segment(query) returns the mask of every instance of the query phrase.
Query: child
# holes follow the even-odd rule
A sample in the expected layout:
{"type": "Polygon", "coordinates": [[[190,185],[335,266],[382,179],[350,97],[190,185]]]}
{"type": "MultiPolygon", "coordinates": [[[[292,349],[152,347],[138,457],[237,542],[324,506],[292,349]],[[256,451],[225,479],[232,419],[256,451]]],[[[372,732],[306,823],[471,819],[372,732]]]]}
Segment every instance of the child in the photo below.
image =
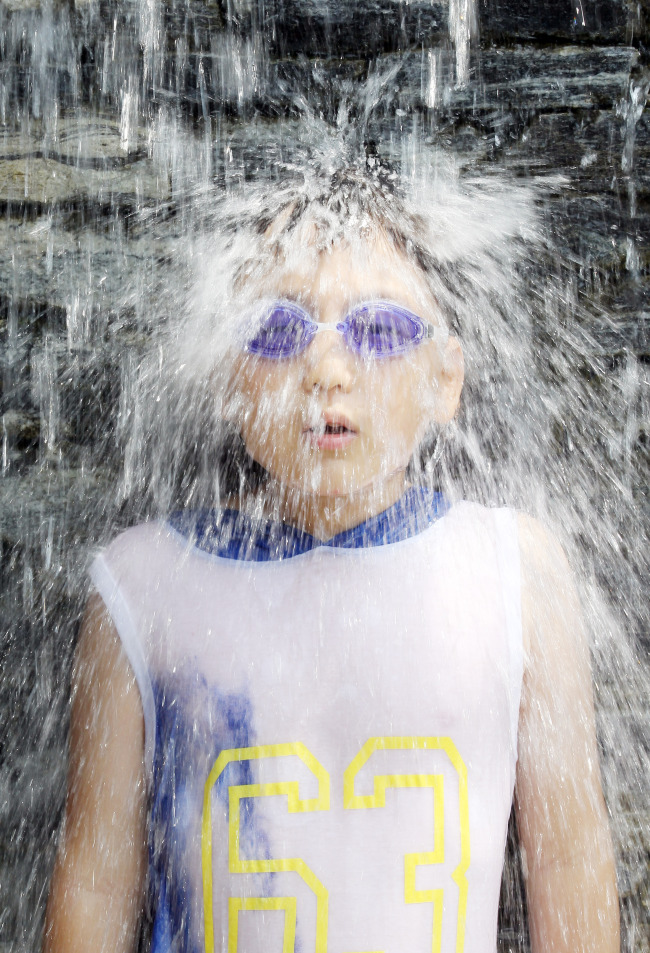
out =
{"type": "Polygon", "coordinates": [[[46,953],[134,950],[147,885],[154,953],[428,951],[494,953],[504,847],[513,791],[523,855],[533,953],[618,950],[618,911],[613,857],[599,775],[588,660],[575,594],[562,550],[538,523],[509,510],[448,503],[417,479],[420,448],[455,416],[464,379],[460,339],[447,330],[443,293],[426,252],[408,230],[417,217],[380,177],[354,170],[329,176],[321,192],[285,194],[258,219],[258,248],[236,275],[229,311],[238,319],[200,343],[206,355],[200,402],[213,404],[246,449],[240,465],[222,461],[220,477],[237,477],[220,509],[178,509],[166,521],[142,523],[117,538],[92,566],[94,589],[82,627],[75,670],[65,831],[50,893],[45,940],[46,953]],[[217,349],[232,358],[223,388],[214,369],[217,349]]]}

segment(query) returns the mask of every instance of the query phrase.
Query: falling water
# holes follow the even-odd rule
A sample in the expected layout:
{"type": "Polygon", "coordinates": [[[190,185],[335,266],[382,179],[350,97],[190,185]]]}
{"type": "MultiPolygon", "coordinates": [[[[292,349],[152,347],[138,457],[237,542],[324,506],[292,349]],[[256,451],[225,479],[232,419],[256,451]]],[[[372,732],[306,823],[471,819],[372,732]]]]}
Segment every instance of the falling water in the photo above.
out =
{"type": "MultiPolygon", "coordinates": [[[[647,470],[648,465],[647,192],[649,74],[634,44],[645,34],[640,11],[617,4],[566,4],[566,13],[460,0],[443,3],[366,0],[356,6],[328,0],[251,0],[57,4],[14,1],[0,4],[1,201],[2,461],[0,516],[2,559],[3,738],[0,748],[0,951],[36,949],[64,794],[66,718],[70,664],[90,554],[124,524],[188,498],[204,502],[215,485],[204,471],[188,487],[186,465],[194,433],[191,413],[213,356],[229,335],[231,281],[256,240],[245,226],[296,174],[308,182],[318,169],[364,158],[389,168],[420,211],[440,267],[439,299],[458,324],[468,367],[461,414],[432,451],[435,465],[421,474],[451,495],[516,506],[545,520],[560,538],[577,573],[591,641],[604,781],[616,844],[626,950],[650,951],[648,759],[647,470]],[[242,230],[233,240],[229,227],[239,215],[242,230]]],[[[526,949],[525,907],[515,847],[511,844],[502,890],[501,950],[526,949]]]]}

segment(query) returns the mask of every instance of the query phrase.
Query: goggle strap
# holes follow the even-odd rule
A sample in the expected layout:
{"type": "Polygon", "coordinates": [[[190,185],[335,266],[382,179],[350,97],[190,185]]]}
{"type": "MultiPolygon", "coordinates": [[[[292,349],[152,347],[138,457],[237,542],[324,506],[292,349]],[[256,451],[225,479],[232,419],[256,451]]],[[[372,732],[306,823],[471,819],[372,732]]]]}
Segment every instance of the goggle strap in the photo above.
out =
{"type": "Polygon", "coordinates": [[[435,326],[431,324],[426,324],[425,337],[428,339],[434,340],[439,346],[444,347],[447,343],[449,339],[449,330],[444,326],[439,325],[435,326]]]}

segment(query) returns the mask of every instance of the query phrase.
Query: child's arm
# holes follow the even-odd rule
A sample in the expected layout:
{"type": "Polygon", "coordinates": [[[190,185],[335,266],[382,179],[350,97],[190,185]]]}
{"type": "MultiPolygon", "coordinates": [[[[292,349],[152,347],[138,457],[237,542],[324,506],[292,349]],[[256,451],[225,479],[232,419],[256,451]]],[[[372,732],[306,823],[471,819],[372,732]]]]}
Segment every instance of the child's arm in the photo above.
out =
{"type": "Polygon", "coordinates": [[[620,950],[618,901],[612,845],[601,787],[594,719],[588,649],[581,624],[580,610],[567,561],[559,545],[533,520],[520,516],[520,538],[522,558],[522,604],[526,658],[519,736],[519,756],[515,802],[526,877],[532,953],[616,953],[620,950]]]}
{"type": "Polygon", "coordinates": [[[46,918],[44,953],[133,953],[141,909],[145,862],[145,780],[143,764],[143,715],[136,683],[116,632],[98,595],[91,597],[81,630],[74,671],[70,734],[70,759],[64,835],[53,875],[46,918]]]}

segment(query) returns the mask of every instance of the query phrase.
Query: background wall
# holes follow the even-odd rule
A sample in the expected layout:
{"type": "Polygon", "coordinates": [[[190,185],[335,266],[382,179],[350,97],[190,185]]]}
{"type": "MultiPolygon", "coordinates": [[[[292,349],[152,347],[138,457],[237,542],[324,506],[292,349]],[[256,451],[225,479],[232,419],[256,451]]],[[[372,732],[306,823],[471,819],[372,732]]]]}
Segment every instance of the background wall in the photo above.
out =
{"type": "MultiPolygon", "coordinates": [[[[473,171],[506,169],[516,176],[564,176],[549,196],[545,211],[562,259],[574,269],[576,287],[594,303],[594,341],[615,368],[636,354],[637,383],[647,408],[650,347],[650,114],[644,110],[650,84],[648,0],[475,0],[458,0],[460,33],[450,35],[448,3],[389,0],[181,0],[167,3],[97,0],[58,3],[0,0],[0,553],[0,952],[36,949],[55,830],[62,804],[65,764],[66,683],[79,608],[79,566],[98,532],[96,515],[113,493],[117,459],[110,427],[131,368],[148,334],[141,301],[158,293],[153,275],[183,239],[183,204],[192,184],[253,175],[265,137],[277,147],[274,126],[295,116],[294,89],[300,85],[315,108],[334,115],[339,102],[329,80],[360,81],[378,67],[399,66],[395,81],[386,90],[375,122],[378,142],[396,142],[410,126],[422,140],[450,148],[473,171]],[[183,147],[171,149],[152,132],[164,121],[182,134],[183,147]],[[147,208],[164,227],[153,235],[133,224],[147,208]],[[466,63],[462,57],[465,28],[473,34],[466,63]],[[467,68],[467,83],[454,82],[467,68]]],[[[635,913],[629,948],[650,950],[649,813],[631,819],[640,833],[620,883],[624,908],[635,913]]],[[[638,419],[631,434],[632,478],[641,513],[647,515],[648,420],[638,419]]],[[[502,950],[521,948],[516,913],[524,901],[514,874],[503,886],[509,909],[501,930],[502,950]]],[[[647,734],[647,696],[630,700],[642,745],[647,734]]],[[[648,633],[638,628],[640,652],[648,648],[648,633]]]]}

